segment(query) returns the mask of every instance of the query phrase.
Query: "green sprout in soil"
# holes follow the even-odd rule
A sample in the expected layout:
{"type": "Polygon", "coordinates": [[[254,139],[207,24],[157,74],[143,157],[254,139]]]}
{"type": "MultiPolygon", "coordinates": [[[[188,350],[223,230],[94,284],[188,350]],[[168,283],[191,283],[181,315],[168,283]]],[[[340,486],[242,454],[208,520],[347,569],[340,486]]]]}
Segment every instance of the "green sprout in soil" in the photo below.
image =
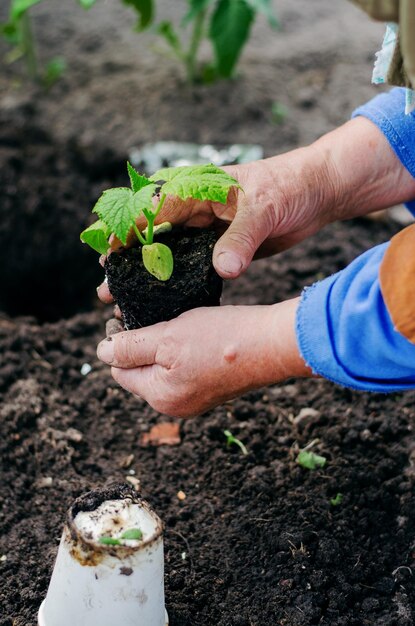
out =
{"type": "MultiPolygon", "coordinates": [[[[153,31],[161,37],[167,45],[169,56],[173,56],[184,67],[189,83],[210,83],[221,78],[232,78],[243,48],[249,38],[257,14],[263,14],[272,28],[278,28],[278,22],[274,14],[271,0],[187,0],[187,8],[178,26],[170,20],[164,20],[154,25],[153,31]],[[214,56],[207,62],[202,63],[199,57],[202,43],[207,38],[210,42],[214,56]]],[[[130,5],[137,12],[138,19],[135,29],[138,33],[153,25],[156,12],[157,0],[123,0],[124,4],[130,5]]]]}
{"type": "MultiPolygon", "coordinates": [[[[33,29],[30,11],[34,6],[43,3],[43,0],[10,0],[8,18],[6,22],[0,22],[0,36],[12,47],[5,58],[6,62],[11,64],[21,59],[24,61],[29,78],[34,82],[42,85],[46,88],[51,87],[62,75],[66,68],[66,63],[62,57],[56,57],[52,59],[42,68],[38,57],[36,39],[33,29]]],[[[97,0],[77,0],[78,4],[85,9],[90,9],[97,0]]]]}
{"type": "Polygon", "coordinates": [[[302,467],[306,469],[313,470],[324,467],[326,463],[327,459],[323,456],[321,456],[311,451],[305,449],[301,450],[296,459],[296,462],[302,467]]]}
{"type": "Polygon", "coordinates": [[[107,536],[100,537],[99,542],[104,545],[108,545],[117,546],[122,545],[122,542],[126,540],[140,540],[144,537],[142,531],[138,528],[133,528],[124,532],[119,538],[115,538],[107,536]]]}
{"type": "Polygon", "coordinates": [[[342,502],[343,498],[343,494],[341,493],[337,493],[335,497],[330,499],[330,504],[333,506],[339,506],[342,502]]]}
{"type": "Polygon", "coordinates": [[[226,443],[229,448],[233,445],[237,445],[240,449],[244,455],[248,455],[248,451],[245,445],[238,439],[228,430],[224,430],[223,432],[227,439],[226,443]]]}
{"type": "Polygon", "coordinates": [[[167,245],[154,241],[154,237],[173,228],[169,222],[155,223],[167,197],[171,196],[186,200],[191,198],[204,201],[210,201],[226,204],[229,191],[232,187],[240,187],[238,182],[221,169],[212,164],[166,168],[159,170],[149,178],[138,173],[128,162],[127,165],[131,187],[114,188],[104,191],[92,210],[101,218],[81,233],[81,241],[88,244],[100,254],[107,254],[109,247],[109,237],[114,234],[125,246],[132,231],[142,247],[142,260],[147,271],[161,281],[168,281],[173,272],[174,264],[172,252],[167,245]],[[142,230],[138,229],[136,222],[139,217],[144,217],[147,226],[142,230]]]}

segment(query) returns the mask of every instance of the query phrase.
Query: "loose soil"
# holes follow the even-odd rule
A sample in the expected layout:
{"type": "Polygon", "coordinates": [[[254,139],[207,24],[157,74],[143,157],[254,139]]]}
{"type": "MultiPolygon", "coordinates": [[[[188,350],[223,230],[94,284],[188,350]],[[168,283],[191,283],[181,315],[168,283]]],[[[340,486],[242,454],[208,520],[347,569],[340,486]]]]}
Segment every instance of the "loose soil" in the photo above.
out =
{"type": "MultiPolygon", "coordinates": [[[[68,3],[52,1],[35,8],[35,28],[43,37],[39,50],[44,57],[62,52],[70,62],[66,77],[47,95],[18,87],[20,68],[8,68],[0,78],[0,238],[1,305],[0,328],[0,420],[1,487],[0,496],[0,626],[36,626],[37,609],[46,592],[66,510],[83,492],[121,480],[138,487],[166,523],[166,600],[172,626],[313,626],[411,626],[415,620],[415,596],[412,573],[415,566],[414,473],[415,392],[385,396],[351,392],[320,380],[292,381],[252,393],[195,419],[180,422],[181,443],[175,446],[145,446],[143,434],[165,418],[119,388],[94,353],[112,310],[93,303],[94,287],[103,276],[93,253],[80,246],[77,233],[86,225],[91,205],[105,187],[126,183],[125,161],[130,144],[165,139],[216,142],[259,142],[270,155],[305,143],[347,119],[353,107],[373,95],[369,80],[372,57],[383,31],[344,1],[281,0],[278,4],[284,32],[273,34],[259,20],[251,46],[243,57],[239,80],[193,90],[183,84],[175,65],[152,56],[150,34],[140,39],[130,31],[129,14],[114,0],[100,3],[89,17],[68,3]],[[315,450],[328,458],[325,468],[311,473],[295,464],[296,451],[316,438],[315,450]],[[282,126],[272,126],[270,109],[274,99],[288,106],[289,114],[282,126]],[[246,443],[249,455],[226,446],[225,428],[246,443]],[[344,495],[340,506],[329,504],[338,492],[344,495]]],[[[223,303],[270,303],[297,295],[302,286],[340,269],[364,249],[385,241],[399,229],[391,222],[356,221],[332,225],[308,241],[275,259],[256,262],[241,280],[225,284],[223,303]]],[[[160,17],[179,17],[179,3],[160,2],[160,17]]]]}
{"type": "Polygon", "coordinates": [[[214,269],[212,263],[212,254],[217,237],[214,231],[198,229],[175,229],[170,233],[157,236],[157,242],[168,246],[173,253],[174,265],[173,273],[169,281],[160,281],[147,271],[143,263],[141,245],[109,256],[105,264],[105,270],[110,290],[121,311],[124,325],[127,330],[146,326],[171,319],[190,309],[203,306],[219,306],[223,282],[214,269]]]}

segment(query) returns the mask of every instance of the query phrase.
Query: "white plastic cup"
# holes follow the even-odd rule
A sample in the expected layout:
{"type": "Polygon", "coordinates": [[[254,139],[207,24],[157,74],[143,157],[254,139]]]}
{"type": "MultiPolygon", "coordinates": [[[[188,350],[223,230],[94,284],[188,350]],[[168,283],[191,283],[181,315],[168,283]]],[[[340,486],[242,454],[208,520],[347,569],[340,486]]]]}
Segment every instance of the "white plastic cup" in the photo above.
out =
{"type": "Polygon", "coordinates": [[[168,620],[164,602],[163,526],[160,519],[145,501],[138,497],[135,491],[129,487],[116,485],[104,490],[90,492],[77,499],[68,513],[47,595],[40,608],[38,616],[38,626],[168,626],[168,620]],[[101,536],[120,537],[123,531],[139,527],[143,534],[142,540],[123,540],[121,545],[104,545],[98,541],[101,536]]]}

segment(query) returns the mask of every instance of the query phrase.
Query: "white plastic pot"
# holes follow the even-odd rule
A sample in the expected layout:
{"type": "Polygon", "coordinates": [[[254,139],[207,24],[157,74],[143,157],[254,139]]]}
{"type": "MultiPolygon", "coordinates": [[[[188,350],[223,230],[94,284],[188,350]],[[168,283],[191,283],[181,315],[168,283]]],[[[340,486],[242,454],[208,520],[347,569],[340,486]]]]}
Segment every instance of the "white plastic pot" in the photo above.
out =
{"type": "Polygon", "coordinates": [[[38,620],[39,626],[165,626],[169,623],[164,604],[164,588],[163,527],[161,521],[147,503],[137,496],[136,492],[126,486],[117,486],[96,492],[91,492],[77,499],[68,514],[47,595],[39,610],[38,620]],[[103,545],[99,540],[102,536],[118,538],[127,530],[139,527],[143,535],[141,540],[122,540],[121,545],[103,545]]]}

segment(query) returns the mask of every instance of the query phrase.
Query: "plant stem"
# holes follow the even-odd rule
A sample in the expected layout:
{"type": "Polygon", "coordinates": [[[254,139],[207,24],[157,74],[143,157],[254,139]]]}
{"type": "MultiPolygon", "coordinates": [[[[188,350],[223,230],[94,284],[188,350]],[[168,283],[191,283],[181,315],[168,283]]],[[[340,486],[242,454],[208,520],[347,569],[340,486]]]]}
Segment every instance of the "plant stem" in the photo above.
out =
{"type": "Polygon", "coordinates": [[[133,225],[133,229],[138,239],[142,245],[147,245],[149,239],[145,240],[141,233],[137,227],[138,226],[134,223],[133,225]]]}
{"type": "Polygon", "coordinates": [[[158,204],[154,212],[152,213],[144,213],[148,223],[147,230],[147,244],[150,245],[154,242],[153,241],[154,223],[156,218],[160,211],[164,203],[166,198],[166,194],[162,194],[158,204]]]}
{"type": "Polygon", "coordinates": [[[40,81],[38,62],[37,58],[35,42],[32,29],[30,14],[25,10],[20,19],[20,23],[23,52],[29,76],[35,83],[40,81]]]}
{"type": "Polygon", "coordinates": [[[204,29],[204,24],[207,12],[205,8],[204,10],[200,11],[195,18],[193,26],[193,30],[189,48],[185,56],[185,61],[188,81],[194,84],[196,77],[196,71],[197,55],[203,37],[204,29]]]}

